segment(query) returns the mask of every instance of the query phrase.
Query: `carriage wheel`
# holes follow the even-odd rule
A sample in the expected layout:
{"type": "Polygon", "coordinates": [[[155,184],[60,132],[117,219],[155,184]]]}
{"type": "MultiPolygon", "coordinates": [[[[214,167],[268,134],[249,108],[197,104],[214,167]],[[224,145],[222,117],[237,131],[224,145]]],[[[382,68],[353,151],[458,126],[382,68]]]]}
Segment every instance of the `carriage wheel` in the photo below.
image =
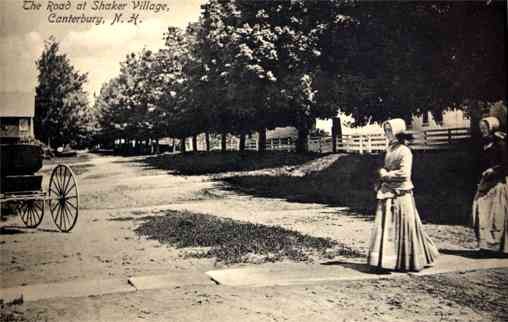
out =
{"type": "Polygon", "coordinates": [[[50,178],[49,187],[49,207],[54,222],[58,229],[63,232],[68,232],[73,228],[76,223],[78,215],[78,208],[79,202],[77,181],[71,168],[66,165],[58,165],[53,171],[50,178]]]}
{"type": "Polygon", "coordinates": [[[26,227],[31,228],[35,228],[41,224],[44,214],[44,200],[27,200],[25,201],[18,202],[18,206],[17,210],[22,220],[26,227]]]}

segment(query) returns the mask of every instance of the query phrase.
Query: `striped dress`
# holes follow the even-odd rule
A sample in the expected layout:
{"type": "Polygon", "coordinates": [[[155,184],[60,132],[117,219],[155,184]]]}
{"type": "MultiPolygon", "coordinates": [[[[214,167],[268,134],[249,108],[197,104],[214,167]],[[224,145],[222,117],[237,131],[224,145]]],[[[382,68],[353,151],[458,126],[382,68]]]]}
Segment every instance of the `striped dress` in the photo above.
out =
{"type": "Polygon", "coordinates": [[[388,147],[385,159],[385,167],[387,174],[383,176],[381,184],[377,192],[378,201],[374,226],[372,231],[369,245],[368,264],[376,268],[400,271],[421,271],[424,267],[433,265],[439,253],[433,242],[425,233],[416,207],[413,192],[414,187],[411,180],[412,156],[411,150],[405,145],[395,142],[388,147]]]}

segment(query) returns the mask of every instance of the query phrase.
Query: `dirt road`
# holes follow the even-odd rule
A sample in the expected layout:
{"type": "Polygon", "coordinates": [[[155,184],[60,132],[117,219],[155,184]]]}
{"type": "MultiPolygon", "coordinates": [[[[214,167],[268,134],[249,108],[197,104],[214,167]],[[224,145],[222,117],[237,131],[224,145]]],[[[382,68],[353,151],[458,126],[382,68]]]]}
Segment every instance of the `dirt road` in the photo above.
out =
{"type": "MultiPolygon", "coordinates": [[[[222,183],[209,176],[181,176],[148,167],[140,157],[94,156],[73,166],[78,174],[80,194],[80,216],[74,230],[69,234],[58,233],[48,214],[38,229],[23,229],[19,219],[14,217],[2,224],[0,259],[0,288],[10,288],[25,285],[111,279],[126,280],[133,276],[146,276],[172,273],[199,274],[223,267],[211,259],[184,258],[181,251],[138,236],[134,230],[146,216],[157,216],[165,210],[186,210],[267,225],[278,225],[317,237],[328,237],[346,244],[365,253],[371,222],[368,216],[321,204],[303,204],[239,194],[224,188],[222,183]]],[[[219,285],[183,285],[170,288],[76,298],[56,298],[3,307],[2,319],[76,321],[115,321],[119,320],[190,321],[202,320],[219,321],[277,321],[281,320],[360,321],[485,321],[506,319],[508,269],[498,269],[420,277],[408,276],[396,279],[311,283],[307,285],[273,286],[260,288],[234,287],[219,285]]],[[[472,232],[464,227],[427,225],[426,229],[441,249],[453,250],[472,249],[475,245],[472,232]]],[[[306,262],[298,265],[319,265],[319,262],[306,262]]],[[[41,171],[49,174],[51,165],[41,171]]]]}

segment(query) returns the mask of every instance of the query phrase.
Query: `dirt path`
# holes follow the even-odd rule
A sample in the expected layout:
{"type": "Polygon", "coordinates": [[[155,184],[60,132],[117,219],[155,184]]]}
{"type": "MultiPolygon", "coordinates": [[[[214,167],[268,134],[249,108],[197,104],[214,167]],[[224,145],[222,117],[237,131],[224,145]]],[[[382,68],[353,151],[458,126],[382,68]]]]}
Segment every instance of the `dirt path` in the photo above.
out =
{"type": "MultiPolygon", "coordinates": [[[[69,234],[57,233],[48,214],[37,230],[21,229],[19,218],[11,218],[1,226],[10,228],[0,235],[0,288],[44,283],[115,278],[127,278],[131,276],[164,274],[168,272],[190,272],[201,273],[218,268],[213,260],[183,258],[180,251],[139,237],[133,231],[145,216],[162,215],[165,210],[186,210],[268,225],[278,225],[317,237],[328,237],[344,243],[365,253],[371,224],[369,217],[346,209],[318,204],[304,204],[238,194],[224,188],[216,176],[176,176],[161,170],[148,168],[138,157],[95,157],[73,166],[77,168],[80,191],[80,215],[76,228],[69,234]]],[[[161,321],[229,320],[276,321],[280,320],[379,321],[405,320],[422,321],[476,321],[497,319],[506,300],[506,269],[458,274],[447,274],[442,277],[408,278],[401,283],[396,281],[376,282],[335,282],[328,285],[317,284],[309,286],[269,287],[260,291],[219,286],[189,287],[72,299],[49,300],[27,303],[13,308],[20,312],[17,316],[35,320],[84,321],[148,320],[161,321]],[[441,290],[436,298],[426,284],[433,286],[449,283],[450,289],[441,290]],[[491,300],[489,306],[474,302],[485,295],[491,300]],[[454,297],[453,292],[464,292],[465,288],[469,293],[454,297]]],[[[475,248],[473,233],[464,227],[452,226],[426,225],[426,229],[440,248],[453,249],[475,248]]],[[[50,167],[45,167],[42,172],[49,173],[50,167]]],[[[319,263],[302,263],[302,265],[316,265],[319,263]]],[[[289,169],[299,175],[298,169],[289,169]]]]}

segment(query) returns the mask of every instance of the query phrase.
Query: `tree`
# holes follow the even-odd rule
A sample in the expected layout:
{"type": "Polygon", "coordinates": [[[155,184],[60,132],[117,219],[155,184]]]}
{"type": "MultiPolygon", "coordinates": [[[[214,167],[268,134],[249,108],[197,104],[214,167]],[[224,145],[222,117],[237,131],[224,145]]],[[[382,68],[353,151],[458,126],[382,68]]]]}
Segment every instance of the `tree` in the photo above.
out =
{"type": "Polygon", "coordinates": [[[235,121],[234,114],[236,109],[242,107],[235,107],[227,88],[227,68],[231,66],[231,54],[227,46],[234,28],[227,28],[225,21],[229,19],[234,19],[236,12],[233,4],[223,1],[213,0],[204,5],[199,22],[199,28],[196,28],[195,39],[193,49],[197,64],[192,73],[194,96],[199,102],[207,117],[205,131],[219,133],[221,137],[221,151],[226,152],[226,141],[227,133],[232,131],[235,121]]]}
{"type": "Polygon", "coordinates": [[[505,45],[504,17],[507,3],[497,2],[405,2],[382,3],[358,1],[339,1],[334,10],[335,19],[327,24],[321,42],[323,53],[321,60],[322,70],[326,70],[323,86],[330,91],[319,91],[329,96],[320,96],[318,100],[339,102],[343,111],[352,114],[359,124],[374,120],[381,121],[391,117],[402,117],[408,119],[414,114],[430,111],[437,120],[441,119],[443,110],[452,107],[464,107],[463,100],[476,100],[496,101],[506,96],[505,45]]]}
{"type": "MultiPolygon", "coordinates": [[[[221,98],[221,103],[214,106],[215,114],[223,128],[242,136],[254,130],[258,131],[262,142],[266,128],[291,125],[298,128],[300,136],[298,150],[304,151],[307,135],[316,117],[326,117],[336,115],[336,110],[316,105],[315,94],[316,58],[321,54],[316,45],[321,28],[313,19],[308,17],[309,12],[318,13],[321,6],[321,1],[282,1],[268,2],[239,0],[235,1],[214,0],[207,3],[202,17],[203,25],[200,44],[204,53],[205,73],[204,78],[212,84],[209,88],[216,91],[215,96],[221,98]],[[227,118],[231,123],[224,122],[227,118]]],[[[264,151],[264,144],[261,143],[259,149],[264,151]]]]}
{"type": "Polygon", "coordinates": [[[56,146],[67,144],[85,144],[92,134],[94,116],[89,106],[86,92],[84,88],[87,81],[87,74],[82,74],[75,70],[66,54],[60,53],[59,43],[51,36],[45,43],[44,51],[36,62],[39,73],[38,78],[38,84],[36,88],[34,129],[36,137],[49,144],[56,146]]]}

